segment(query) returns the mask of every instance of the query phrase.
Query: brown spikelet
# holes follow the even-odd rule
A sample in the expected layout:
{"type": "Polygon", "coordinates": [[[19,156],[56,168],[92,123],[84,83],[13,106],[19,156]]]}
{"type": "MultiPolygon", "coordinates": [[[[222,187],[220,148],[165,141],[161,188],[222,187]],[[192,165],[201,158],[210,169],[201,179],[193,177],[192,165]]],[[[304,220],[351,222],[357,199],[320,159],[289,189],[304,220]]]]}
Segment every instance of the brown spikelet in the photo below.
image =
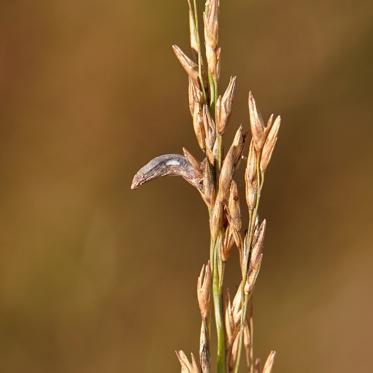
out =
{"type": "Polygon", "coordinates": [[[203,195],[206,202],[210,208],[213,204],[215,200],[215,186],[211,169],[209,162],[205,159],[204,165],[203,178],[203,195]]]}
{"type": "Polygon", "coordinates": [[[204,15],[203,16],[204,22],[205,38],[206,44],[208,44],[212,49],[216,49],[218,42],[218,20],[219,4],[219,0],[206,0],[205,7],[204,15]]]}
{"type": "Polygon", "coordinates": [[[196,105],[198,105],[202,104],[203,100],[203,95],[199,87],[199,86],[198,82],[190,77],[188,79],[189,84],[188,85],[188,92],[189,106],[190,112],[193,118],[195,104],[196,105]]]}
{"type": "Polygon", "coordinates": [[[230,222],[231,227],[236,231],[240,231],[241,229],[242,224],[241,219],[241,213],[240,209],[238,192],[237,183],[233,180],[232,180],[230,188],[230,190],[228,206],[230,222]]]}
{"type": "Polygon", "coordinates": [[[251,129],[252,134],[254,142],[255,148],[258,152],[260,152],[264,144],[265,140],[265,129],[263,121],[257,109],[255,100],[251,92],[249,94],[249,99],[248,101],[249,105],[249,109],[251,129]]]}
{"type": "Polygon", "coordinates": [[[255,286],[257,278],[259,274],[263,256],[262,252],[257,258],[255,262],[251,262],[250,265],[249,272],[246,284],[244,289],[246,294],[248,294],[252,292],[255,286]]]}
{"type": "Polygon", "coordinates": [[[205,5],[205,9],[203,17],[204,23],[204,31],[206,52],[206,56],[208,68],[212,75],[215,80],[217,80],[219,75],[220,50],[218,47],[218,22],[219,4],[219,0],[207,0],[205,5]]]}
{"type": "Polygon", "coordinates": [[[198,80],[198,65],[187,56],[177,45],[173,45],[172,47],[175,54],[180,63],[188,75],[188,76],[194,80],[198,80]]]}
{"type": "Polygon", "coordinates": [[[237,291],[233,300],[232,307],[233,313],[234,325],[237,326],[239,322],[241,317],[242,307],[242,286],[240,285],[237,291]]]}
{"type": "Polygon", "coordinates": [[[228,200],[227,199],[229,195],[230,186],[235,169],[236,166],[241,156],[245,140],[245,136],[243,132],[242,124],[238,129],[232,144],[224,160],[221,172],[219,179],[219,197],[220,201],[228,200]]]}
{"type": "Polygon", "coordinates": [[[250,184],[256,179],[257,175],[257,157],[254,144],[252,140],[249,148],[249,152],[247,161],[247,165],[245,173],[245,183],[250,184]]]}
{"type": "Polygon", "coordinates": [[[185,157],[192,166],[198,176],[202,178],[203,174],[201,169],[201,165],[199,161],[184,147],[183,148],[183,152],[185,157]]]}
{"type": "Polygon", "coordinates": [[[262,172],[265,172],[271,159],[277,140],[277,137],[281,122],[281,117],[277,116],[275,121],[271,127],[270,131],[269,132],[265,143],[263,147],[262,154],[261,163],[260,165],[262,172]]]}
{"type": "Polygon", "coordinates": [[[202,106],[200,105],[195,105],[194,108],[193,122],[193,126],[195,134],[199,146],[204,152],[205,148],[205,140],[206,134],[205,134],[203,118],[202,106]]]}
{"type": "Polygon", "coordinates": [[[256,204],[257,189],[258,185],[257,180],[257,155],[253,139],[250,144],[249,151],[245,173],[245,180],[246,186],[245,190],[246,194],[246,200],[249,210],[253,210],[256,204]]]}
{"type": "Polygon", "coordinates": [[[197,296],[202,319],[206,319],[208,315],[209,310],[211,285],[211,273],[210,262],[206,263],[208,264],[202,266],[202,269],[198,278],[197,285],[197,296]]]}
{"type": "Polygon", "coordinates": [[[193,354],[191,354],[191,363],[185,353],[181,350],[180,351],[176,351],[176,354],[181,366],[181,373],[201,373],[201,371],[197,362],[193,354]]]}
{"type": "Polygon", "coordinates": [[[256,205],[258,188],[257,182],[255,179],[252,183],[248,184],[246,184],[246,198],[247,204],[249,211],[253,211],[256,205]]]}
{"type": "Polygon", "coordinates": [[[225,303],[225,322],[226,336],[227,345],[226,347],[228,351],[231,347],[233,343],[234,339],[234,325],[233,314],[230,296],[228,289],[226,292],[225,303]]]}
{"type": "Polygon", "coordinates": [[[213,149],[215,143],[216,137],[216,130],[214,121],[211,116],[208,106],[209,105],[204,105],[203,108],[203,118],[204,128],[206,136],[206,149],[207,155],[211,164],[215,163],[214,162],[213,149]]]}
{"type": "Polygon", "coordinates": [[[256,233],[254,237],[253,246],[250,259],[250,263],[255,263],[258,258],[258,255],[262,252],[263,248],[264,239],[266,227],[266,220],[264,219],[260,226],[256,229],[256,233]]]}
{"type": "Polygon", "coordinates": [[[229,119],[232,109],[232,105],[235,91],[236,83],[236,77],[231,77],[229,84],[223,96],[217,104],[216,113],[217,131],[218,129],[219,134],[223,134],[227,123],[229,119]]]}
{"type": "Polygon", "coordinates": [[[263,369],[263,373],[271,373],[272,371],[273,366],[276,353],[276,351],[271,351],[271,352],[268,357],[266,361],[265,365],[263,369]]]}
{"type": "Polygon", "coordinates": [[[254,373],[261,373],[261,361],[258,357],[255,361],[254,368],[254,373]]]}
{"type": "Polygon", "coordinates": [[[199,352],[201,369],[202,373],[209,373],[210,369],[210,352],[209,339],[207,321],[203,320],[201,325],[200,340],[200,345],[199,352]]]}
{"type": "Polygon", "coordinates": [[[215,204],[212,210],[212,212],[210,220],[210,225],[211,237],[213,241],[215,241],[218,235],[218,233],[222,225],[223,211],[223,205],[222,201],[217,198],[215,202],[215,204]]]}
{"type": "Polygon", "coordinates": [[[190,37],[190,44],[192,49],[197,53],[199,52],[198,32],[197,29],[195,20],[194,11],[191,1],[192,0],[188,0],[189,12],[189,17],[190,37]]]}
{"type": "Polygon", "coordinates": [[[222,254],[222,258],[223,262],[229,261],[228,260],[231,254],[232,250],[234,246],[234,238],[231,227],[230,226],[226,229],[223,244],[222,254]]]}
{"type": "Polygon", "coordinates": [[[244,338],[243,340],[245,349],[245,353],[247,364],[247,366],[250,366],[250,361],[251,343],[251,337],[249,327],[247,323],[246,323],[244,327],[244,338]]]}
{"type": "Polygon", "coordinates": [[[238,354],[239,344],[240,340],[240,336],[241,335],[237,334],[234,340],[231,350],[231,352],[229,360],[229,368],[232,370],[234,367],[237,360],[238,354]]]}

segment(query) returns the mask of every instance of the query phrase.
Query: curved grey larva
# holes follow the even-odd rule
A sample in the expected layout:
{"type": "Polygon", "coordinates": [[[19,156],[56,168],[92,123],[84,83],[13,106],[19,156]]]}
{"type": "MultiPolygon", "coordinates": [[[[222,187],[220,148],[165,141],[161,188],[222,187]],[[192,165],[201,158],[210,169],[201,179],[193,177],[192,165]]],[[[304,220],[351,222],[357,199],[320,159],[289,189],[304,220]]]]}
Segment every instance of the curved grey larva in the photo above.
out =
{"type": "Polygon", "coordinates": [[[144,184],[156,178],[166,176],[181,176],[189,183],[195,187],[200,191],[202,191],[202,178],[198,176],[192,166],[185,157],[179,154],[166,154],[154,158],[139,170],[134,177],[132,182],[131,189],[135,189],[144,184]]]}

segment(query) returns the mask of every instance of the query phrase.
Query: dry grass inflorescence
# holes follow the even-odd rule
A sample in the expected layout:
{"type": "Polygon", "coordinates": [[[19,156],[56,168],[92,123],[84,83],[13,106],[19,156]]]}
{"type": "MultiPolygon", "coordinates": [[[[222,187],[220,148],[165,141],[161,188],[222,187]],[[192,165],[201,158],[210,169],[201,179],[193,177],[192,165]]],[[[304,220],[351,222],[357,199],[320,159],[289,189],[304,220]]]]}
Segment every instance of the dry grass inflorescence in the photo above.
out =
{"type": "Polygon", "coordinates": [[[199,360],[192,354],[190,360],[183,351],[178,351],[177,356],[180,362],[182,373],[212,372],[212,361],[216,362],[216,372],[238,372],[242,353],[245,352],[247,369],[251,373],[271,373],[275,352],[271,352],[262,368],[260,359],[254,359],[253,348],[253,329],[252,296],[263,258],[263,245],[266,227],[266,220],[260,221],[258,211],[266,172],[277,141],[281,118],[271,115],[265,124],[257,108],[255,100],[250,92],[248,100],[251,136],[247,158],[243,156],[246,134],[242,124],[237,130],[232,143],[224,156],[223,147],[223,135],[231,113],[237,78],[232,77],[225,91],[221,96],[218,89],[221,61],[221,49],[219,45],[218,30],[219,0],[207,0],[203,15],[204,37],[204,49],[200,39],[198,13],[196,0],[188,0],[190,29],[190,41],[193,58],[188,57],[178,46],[173,46],[174,53],[187,74],[189,81],[189,106],[196,138],[204,159],[200,161],[184,148],[182,154],[169,154],[156,157],[138,171],[133,180],[132,189],[136,188],[152,179],[168,175],[181,176],[197,189],[208,209],[211,235],[209,259],[203,266],[197,282],[197,297],[202,321],[200,335],[199,360]],[[223,288],[225,267],[228,263],[234,246],[238,251],[242,279],[233,297],[223,288]],[[242,221],[242,213],[237,184],[234,178],[242,159],[246,159],[245,182],[245,189],[248,220],[248,227],[244,229],[242,221]],[[210,348],[213,335],[211,328],[212,319],[215,323],[217,355],[212,359],[210,348]]]}

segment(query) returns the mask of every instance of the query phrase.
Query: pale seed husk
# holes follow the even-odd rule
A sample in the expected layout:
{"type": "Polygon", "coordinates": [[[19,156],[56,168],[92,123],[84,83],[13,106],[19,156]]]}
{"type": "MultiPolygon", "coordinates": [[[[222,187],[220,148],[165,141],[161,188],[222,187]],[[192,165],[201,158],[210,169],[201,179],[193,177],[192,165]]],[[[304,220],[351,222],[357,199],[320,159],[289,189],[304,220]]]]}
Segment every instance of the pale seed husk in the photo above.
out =
{"type": "Polygon", "coordinates": [[[185,54],[177,45],[173,45],[172,47],[175,54],[180,63],[190,78],[191,78],[196,81],[198,80],[198,65],[185,54]]]}
{"type": "Polygon", "coordinates": [[[273,368],[274,361],[276,353],[276,351],[271,351],[271,352],[268,357],[266,361],[265,365],[263,369],[263,373],[271,373],[273,368]]]}

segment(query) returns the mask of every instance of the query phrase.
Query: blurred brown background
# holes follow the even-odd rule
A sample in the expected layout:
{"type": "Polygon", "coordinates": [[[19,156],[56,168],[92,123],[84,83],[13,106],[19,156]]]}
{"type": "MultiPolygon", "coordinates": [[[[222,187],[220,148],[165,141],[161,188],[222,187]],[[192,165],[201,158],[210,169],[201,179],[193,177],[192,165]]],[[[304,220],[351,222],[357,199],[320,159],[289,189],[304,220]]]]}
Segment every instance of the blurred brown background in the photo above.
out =
{"type": "MultiPolygon", "coordinates": [[[[157,181],[134,193],[128,189],[134,172],[153,156],[168,152],[179,152],[183,145],[197,153],[187,106],[186,78],[169,48],[175,42],[187,50],[188,40],[186,1],[52,0],[27,1],[1,0],[0,13],[0,371],[6,373],[178,372],[179,368],[173,351],[178,348],[197,352],[200,321],[195,296],[196,277],[208,251],[207,213],[195,190],[177,178],[157,181]]],[[[372,192],[373,8],[370,0],[261,1],[222,0],[223,87],[231,74],[238,74],[238,90],[235,102],[235,112],[226,138],[229,142],[238,121],[249,122],[246,104],[248,89],[253,90],[263,114],[280,113],[283,118],[281,137],[267,178],[262,213],[269,221],[264,264],[255,295],[255,339],[257,355],[264,358],[272,347],[278,350],[275,372],[371,372],[372,323],[372,192]]],[[[230,273],[234,285],[238,273],[230,273]]]]}

